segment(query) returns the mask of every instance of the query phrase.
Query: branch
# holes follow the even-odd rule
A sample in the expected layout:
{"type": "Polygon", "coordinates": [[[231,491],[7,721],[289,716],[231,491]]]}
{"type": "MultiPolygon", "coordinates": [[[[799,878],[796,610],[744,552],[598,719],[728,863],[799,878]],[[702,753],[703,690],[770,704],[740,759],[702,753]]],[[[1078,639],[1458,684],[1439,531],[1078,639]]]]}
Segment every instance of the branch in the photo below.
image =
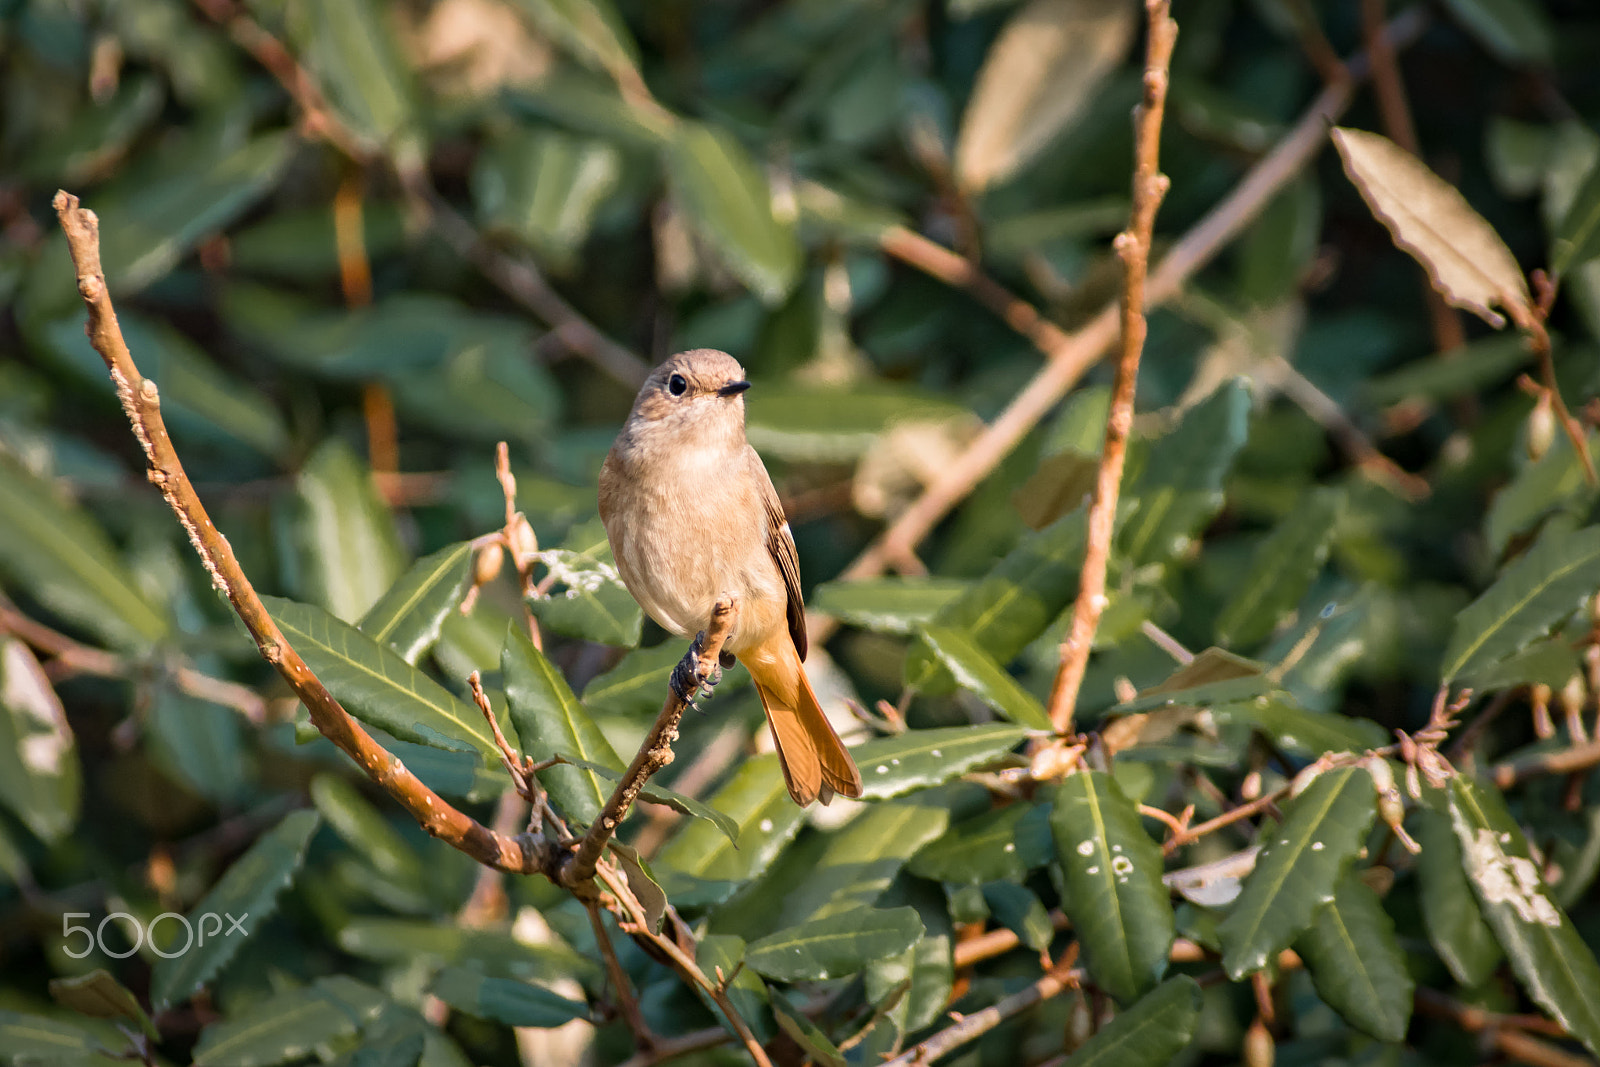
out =
{"type": "Polygon", "coordinates": [[[681,672],[698,679],[711,677],[716,670],[723,645],[738,619],[738,599],[726,594],[714,607],[709,626],[695,641],[674,673],[674,685],[655,723],[622,779],[570,859],[561,867],[559,883],[573,889],[592,881],[600,855],[650,777],[673,760],[671,745],[677,738],[678,723],[698,686],[676,685],[681,672]]]}
{"type": "MultiPolygon", "coordinates": [[[[889,528],[883,531],[840,576],[842,580],[859,580],[881,574],[890,562],[909,553],[953,507],[967,496],[1110,347],[1118,335],[1117,309],[1110,305],[1073,333],[1043,331],[1046,336],[1059,335],[1059,341],[1041,348],[1048,361],[1020,393],[889,528]]],[[[1281,187],[1297,175],[1324,146],[1328,129],[1348,107],[1356,86],[1367,74],[1368,64],[1364,53],[1346,64],[1351,78],[1327,86],[1279,144],[1257,164],[1233,190],[1167,252],[1147,282],[1146,297],[1149,306],[1158,306],[1176,295],[1187,281],[1250,224],[1281,187]]],[[[1390,23],[1384,38],[1397,48],[1418,37],[1427,19],[1419,8],[1402,14],[1390,23]]],[[[836,624],[828,619],[807,620],[816,643],[824,642],[836,624]]],[[[971,264],[961,275],[969,292],[984,274],[971,264]]],[[[903,245],[891,240],[884,248],[892,254],[903,245]]]]}
{"type": "MultiPolygon", "coordinates": [[[[982,1010],[963,1017],[953,1025],[927,1039],[888,1063],[884,1067],[917,1067],[930,1063],[949,1052],[991,1030],[1007,1019],[1068,989],[1077,988],[1081,973],[1074,965],[1077,953],[1069,950],[1055,968],[1027,987],[982,1010]]],[[[1166,0],[1155,0],[1165,5],[1166,0]]]]}
{"type": "Polygon", "coordinates": [[[97,217],[79,206],[77,198],[61,190],[53,200],[76,269],[77,287],[88,309],[87,333],[93,347],[105,361],[121,403],[148,461],[148,475],[175,513],[215,585],[227,597],[265,659],[277,669],[308,708],[313,724],[415,818],[426,831],[481,862],[505,870],[525,873],[553,870],[553,857],[536,837],[510,838],[494,832],[452,806],[426,786],[394,756],[382,747],[347,713],[286,640],[262,604],[224,536],[213,525],[191,484],[164,426],[156,383],[141,376],[122,336],[101,268],[97,217]]]}
{"type": "Polygon", "coordinates": [[[1145,289],[1155,216],[1171,182],[1159,169],[1159,152],[1171,57],[1179,29],[1170,16],[1170,0],[1146,0],[1148,28],[1142,102],[1136,113],[1135,157],[1130,224],[1113,243],[1126,268],[1121,328],[1122,342],[1097,475],[1095,495],[1088,511],[1085,553],[1070,627],[1061,647],[1061,664],[1053,683],[1048,708],[1057,733],[1070,734],[1077,699],[1100,618],[1107,603],[1105,583],[1128,440],[1131,432],[1138,369],[1147,332],[1145,289]]]}
{"type": "Polygon", "coordinates": [[[1566,774],[1590,769],[1600,763],[1600,739],[1588,741],[1555,751],[1539,752],[1496,764],[1491,771],[1491,777],[1497,787],[1504,790],[1529,777],[1548,774],[1566,774]]]}

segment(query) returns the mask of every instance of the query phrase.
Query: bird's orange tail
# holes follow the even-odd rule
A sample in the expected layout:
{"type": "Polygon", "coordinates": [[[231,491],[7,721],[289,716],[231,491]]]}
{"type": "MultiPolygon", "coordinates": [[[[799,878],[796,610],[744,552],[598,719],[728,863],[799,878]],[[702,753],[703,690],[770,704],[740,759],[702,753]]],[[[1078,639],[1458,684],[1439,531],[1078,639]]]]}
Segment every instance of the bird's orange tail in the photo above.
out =
{"type": "Polygon", "coordinates": [[[802,807],[818,799],[826,806],[835,795],[860,797],[863,783],[855,763],[825,715],[809,683],[797,652],[786,633],[766,646],[741,657],[749,669],[767,717],[790,795],[802,807]]]}

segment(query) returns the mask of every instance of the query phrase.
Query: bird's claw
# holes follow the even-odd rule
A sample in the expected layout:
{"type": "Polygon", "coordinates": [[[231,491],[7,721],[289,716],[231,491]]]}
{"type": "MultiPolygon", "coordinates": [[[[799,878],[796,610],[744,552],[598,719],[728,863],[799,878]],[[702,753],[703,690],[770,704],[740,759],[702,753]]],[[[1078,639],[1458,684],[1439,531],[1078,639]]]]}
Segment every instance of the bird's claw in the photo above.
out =
{"type": "Polygon", "coordinates": [[[702,669],[705,658],[703,648],[705,634],[703,630],[695,638],[686,654],[673,670],[670,681],[671,686],[676,695],[686,704],[694,706],[694,699],[702,688],[709,694],[722,679],[722,667],[732,665],[732,655],[724,651],[717,657],[722,666],[713,664],[708,672],[702,669]]]}

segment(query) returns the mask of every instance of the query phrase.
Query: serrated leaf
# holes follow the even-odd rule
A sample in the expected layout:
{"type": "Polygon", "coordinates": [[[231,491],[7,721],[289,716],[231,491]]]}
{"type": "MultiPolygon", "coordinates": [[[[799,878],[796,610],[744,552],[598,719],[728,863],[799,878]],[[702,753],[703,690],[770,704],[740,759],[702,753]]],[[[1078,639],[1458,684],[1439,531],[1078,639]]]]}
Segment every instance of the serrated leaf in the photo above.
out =
{"type": "Polygon", "coordinates": [[[1252,565],[1217,618],[1216,631],[1219,643],[1230,645],[1254,645],[1269,636],[1287,612],[1297,606],[1324,564],[1336,528],[1344,509],[1345,494],[1337,489],[1315,488],[1303,496],[1301,505],[1275,527],[1252,555],[1252,565]]]}
{"type": "Polygon", "coordinates": [[[1457,616],[1453,632],[1442,658],[1441,680],[1448,683],[1459,676],[1480,671],[1521,650],[1579,608],[1600,586],[1600,525],[1571,532],[1548,530],[1524,555],[1505,567],[1494,584],[1457,616]]]}
{"type": "Polygon", "coordinates": [[[337,976],[320,980],[312,985],[278,994],[220,1022],[212,1024],[203,1031],[194,1052],[194,1067],[268,1067],[302,1059],[322,1044],[356,1034],[363,1023],[380,1009],[383,998],[356,1005],[344,994],[346,985],[365,989],[346,977],[337,976]]]}
{"type": "Polygon", "coordinates": [[[1569,918],[1549,893],[1523,834],[1497,791],[1457,775],[1451,778],[1448,788],[1448,810],[1467,876],[1487,922],[1503,948],[1515,974],[1529,995],[1593,1053],[1600,1054],[1600,964],[1569,918]]]}
{"type": "Polygon", "coordinates": [[[766,180],[739,142],[723,129],[680,120],[666,150],[667,173],[676,198],[700,234],[736,276],[769,306],[781,303],[798,279],[802,257],[793,222],[777,218],[766,180]]]}
{"type": "Polygon", "coordinates": [[[1120,550],[1136,563],[1165,562],[1183,553],[1221,507],[1223,481],[1248,436],[1251,392],[1243,379],[1234,378],[1187,412],[1177,427],[1153,443],[1140,473],[1124,493],[1138,503],[1122,522],[1117,537],[1120,550]]]}
{"type": "Polygon", "coordinates": [[[84,511],[61,502],[46,484],[0,457],[0,573],[11,587],[22,590],[49,610],[123,651],[144,651],[168,634],[169,622],[136,587],[117,552],[99,526],[84,511]]]}
{"type": "Polygon", "coordinates": [[[922,629],[922,637],[959,686],[973,693],[1002,717],[1021,726],[1044,731],[1052,729],[1050,720],[1040,702],[1028,692],[965,633],[945,627],[929,626],[922,629]]]}
{"type": "Polygon", "coordinates": [[[965,580],[930,577],[882,577],[848,582],[835,581],[821,584],[813,591],[808,607],[813,611],[834,617],[845,623],[875,632],[909,635],[934,619],[938,613],[966,589],[969,583],[965,580]]]}
{"type": "MultiPolygon", "coordinates": [[[[736,823],[726,815],[699,801],[661,786],[647,785],[639,793],[640,799],[668,807],[681,814],[708,821],[724,833],[731,842],[736,842],[739,829],[736,823]]],[[[610,782],[620,784],[626,772],[559,753],[567,761],[610,782]]]]}
{"type": "Polygon", "coordinates": [[[1122,0],[1031,0],[1011,18],[987,54],[962,121],[955,157],[958,181],[972,193],[1012,176],[1030,161],[1083,111],[1101,82],[1122,60],[1133,40],[1138,23],[1135,6],[1122,0]]]}
{"type": "Polygon", "coordinates": [[[913,907],[899,907],[890,909],[856,908],[787,929],[748,944],[745,957],[748,967],[764,975],[784,981],[820,980],[858,973],[870,960],[901,953],[919,941],[924,932],[923,922],[913,907]]]}
{"type": "MultiPolygon", "coordinates": [[[[1060,518],[1048,528],[1028,536],[981,579],[973,583],[934,617],[935,626],[965,633],[996,662],[1006,666],[1056,619],[1076,595],[1085,531],[1083,511],[1079,510],[1060,518]]],[[[936,695],[949,691],[949,674],[936,662],[931,650],[918,642],[907,656],[905,675],[907,686],[936,695]]]]}
{"type": "Polygon", "coordinates": [[[273,914],[280,893],[289,885],[303,861],[306,849],[320,822],[316,811],[293,811],[252,845],[188,913],[189,927],[196,931],[196,945],[180,953],[175,945],[166,945],[164,951],[178,954],[164,957],[152,966],[150,993],[152,1007],[157,1013],[186,1000],[210,980],[229,962],[245,940],[273,914]],[[237,918],[242,926],[234,930],[229,918],[237,918]]]}
{"type": "Polygon", "coordinates": [[[850,751],[862,773],[864,799],[885,799],[947,781],[1007,753],[1028,734],[1027,728],[1011,724],[996,723],[984,725],[913,730],[893,736],[876,739],[855,747],[850,751]]]}
{"type": "Polygon", "coordinates": [[[1457,19],[1493,54],[1502,61],[1515,64],[1550,64],[1554,49],[1554,31],[1545,12],[1540,5],[1529,0],[1445,0],[1445,5],[1453,11],[1457,19]]]}
{"type": "Polygon", "coordinates": [[[1335,888],[1362,845],[1375,814],[1375,792],[1371,776],[1361,767],[1343,767],[1321,773],[1298,797],[1284,806],[1285,822],[1264,836],[1254,869],[1218,932],[1224,951],[1222,963],[1229,976],[1235,981],[1268,965],[1310,925],[1317,908],[1334,898],[1335,888]]]}
{"type": "Polygon", "coordinates": [[[744,761],[728,781],[707,800],[709,805],[729,817],[739,828],[736,846],[711,825],[698,821],[685,825],[662,849],[657,862],[698,878],[737,883],[752,879],[763,873],[799,829],[805,812],[790,800],[775,755],[767,754],[744,761]]]}
{"type": "MultiPolygon", "coordinates": [[[[589,714],[572,693],[564,677],[516,626],[508,626],[502,653],[502,670],[511,719],[519,738],[522,755],[540,761],[561,753],[621,771],[624,765],[589,714]]],[[[613,789],[595,773],[575,766],[559,765],[540,772],[538,777],[554,802],[569,819],[587,826],[598,816],[613,789]]]]}
{"type": "Polygon", "coordinates": [[[1382,1041],[1397,1042],[1404,1040],[1411,1016],[1414,984],[1406,968],[1406,960],[1393,926],[1376,893],[1352,873],[1345,876],[1336,889],[1333,900],[1318,909],[1309,928],[1294,942],[1297,953],[1305,960],[1319,996],[1351,1025],[1382,1041]]]}
{"type": "Polygon", "coordinates": [[[470,585],[473,563],[473,548],[469,542],[456,542],[412,564],[361,618],[357,628],[378,643],[391,647],[408,663],[413,664],[437,640],[446,616],[460,606],[470,585]]]}
{"type": "Polygon", "coordinates": [[[370,471],[344,442],[334,437],[320,446],[303,467],[295,483],[302,515],[295,528],[304,550],[307,573],[305,588],[312,599],[345,623],[360,619],[399,578],[404,564],[394,518],[374,487],[370,471]]]}
{"type": "Polygon", "coordinates": [[[1331,134],[1347,173],[1379,220],[1388,228],[1395,243],[1420,261],[1443,298],[1454,306],[1473,312],[1497,329],[1506,322],[1492,307],[1504,306],[1517,321],[1526,321],[1533,313],[1527,283],[1515,259],[1493,228],[1475,211],[1456,188],[1441,179],[1415,157],[1380,135],[1346,128],[1335,128],[1331,134]]]}
{"type": "Polygon", "coordinates": [[[1169,891],[1163,882],[1162,850],[1144,829],[1137,809],[1107,773],[1082,770],[1065,778],[1053,792],[1051,822],[1058,861],[1065,880],[1064,907],[1077,932],[1089,970],[1097,985],[1127,1005],[1160,982],[1166,970],[1175,927],[1169,891]]]}
{"type": "Polygon", "coordinates": [[[49,982],[50,994],[58,1003],[81,1014],[96,1018],[127,1019],[153,1040],[159,1040],[158,1031],[138,1001],[137,997],[103,968],[97,968],[87,974],[69,978],[53,979],[49,982]]]}
{"type": "Polygon", "coordinates": [[[0,804],[10,809],[31,832],[47,843],[57,842],[77,824],[81,803],[81,768],[74,736],[61,701],[31,649],[18,638],[0,636],[0,804]]]}
{"type": "Polygon", "coordinates": [[[490,977],[459,967],[445,967],[437,974],[428,989],[431,993],[460,1011],[515,1027],[554,1028],[576,1019],[587,1019],[590,1013],[587,1005],[561,996],[537,985],[512,979],[490,977]]]}
{"type": "Polygon", "coordinates": [[[499,750],[481,712],[447,690],[385,646],[319,608],[274,597],[261,598],[287,639],[328,689],[353,716],[396,737],[413,743],[454,750],[476,749],[492,762],[498,762],[499,750]]]}
{"type": "Polygon", "coordinates": [[[907,866],[908,870],[919,877],[941,882],[979,884],[1005,880],[1020,883],[1029,871],[1048,863],[1053,853],[1048,807],[1038,804],[1016,803],[960,822],[915,854],[907,866]]]}
{"type": "Polygon", "coordinates": [[[527,597],[526,604],[543,625],[557,633],[613,646],[632,647],[639,643],[643,618],[642,610],[623,584],[613,562],[594,553],[554,549],[541,552],[539,557],[561,588],[547,594],[527,597]]]}
{"type": "Polygon", "coordinates": [[[1203,995],[1200,987],[1191,977],[1180,975],[1167,980],[1102,1027],[1082,1046],[1064,1061],[1063,1067],[1163,1067],[1189,1044],[1198,1021],[1203,995]]]}

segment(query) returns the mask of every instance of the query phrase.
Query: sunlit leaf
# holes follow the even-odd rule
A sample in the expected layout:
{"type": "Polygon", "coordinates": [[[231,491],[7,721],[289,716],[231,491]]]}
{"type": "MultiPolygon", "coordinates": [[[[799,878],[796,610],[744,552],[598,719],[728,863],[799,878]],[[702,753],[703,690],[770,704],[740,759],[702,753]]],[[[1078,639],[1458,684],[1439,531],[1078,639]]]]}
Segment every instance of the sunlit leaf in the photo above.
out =
{"type": "Polygon", "coordinates": [[[302,58],[343,123],[370,148],[399,148],[415,123],[413,85],[387,21],[392,16],[387,6],[361,0],[331,4],[308,0],[298,0],[289,7],[291,31],[302,58]]]}
{"type": "Polygon", "coordinates": [[[908,635],[934,619],[938,613],[966,588],[968,583],[962,580],[927,577],[917,578],[896,578],[884,577],[859,581],[822,583],[813,592],[808,605],[811,610],[837,618],[843,622],[872,631],[908,635]]]}
{"type": "MultiPolygon", "coordinates": [[[[730,841],[737,841],[739,830],[738,825],[726,815],[695,799],[658,785],[648,784],[639,792],[639,798],[643,801],[665,806],[677,812],[710,822],[725,834],[730,841]]],[[[563,758],[577,767],[614,784],[620,784],[626,772],[563,754],[563,758]]]]}
{"type": "Polygon", "coordinates": [[[1053,854],[1048,806],[1017,803],[960,822],[916,853],[907,866],[912,873],[933,881],[978,884],[1007,880],[1021,883],[1028,872],[1047,863],[1053,854]]]}
{"type": "Polygon", "coordinates": [[[302,541],[308,573],[305,584],[310,597],[344,622],[354,622],[367,612],[401,575],[404,561],[394,520],[372,483],[371,472],[345,443],[335,438],[326,442],[308,459],[295,485],[303,513],[295,528],[302,541]]]}
{"type": "Polygon", "coordinates": [[[707,803],[733,820],[739,827],[737,847],[714,827],[698,820],[683,827],[662,849],[657,862],[698,878],[739,883],[756,877],[766,869],[798,830],[805,812],[790,800],[775,755],[765,755],[743,761],[730,780],[708,798],[707,803]]]}
{"type": "Polygon", "coordinates": [[[1041,704],[962,631],[930,625],[920,632],[945,668],[950,671],[958,686],[975,694],[1002,717],[1017,724],[1039,730],[1051,730],[1051,723],[1041,704]]]}
{"type": "Polygon", "coordinates": [[[820,980],[857,973],[871,960],[903,952],[921,939],[925,928],[915,909],[906,906],[883,910],[860,907],[792,927],[748,944],[745,957],[748,966],[759,973],[781,980],[820,980]]]}
{"type": "Polygon", "coordinates": [[[407,662],[413,664],[437,639],[446,616],[460,605],[467,592],[472,575],[473,548],[469,542],[457,542],[417,561],[398,579],[360,619],[357,628],[377,642],[391,647],[407,662]]]}
{"type": "Polygon", "coordinates": [[[379,993],[343,976],[332,976],[308,986],[278,994],[210,1026],[202,1032],[194,1053],[194,1067],[266,1067],[302,1059],[324,1043],[355,1034],[365,1020],[377,1014],[385,1000],[379,993]]]}
{"type": "Polygon", "coordinates": [[[885,799],[947,781],[1004,755],[1029,733],[1025,727],[1007,723],[913,730],[900,734],[872,740],[850,750],[861,772],[864,798],[885,799]]]}

